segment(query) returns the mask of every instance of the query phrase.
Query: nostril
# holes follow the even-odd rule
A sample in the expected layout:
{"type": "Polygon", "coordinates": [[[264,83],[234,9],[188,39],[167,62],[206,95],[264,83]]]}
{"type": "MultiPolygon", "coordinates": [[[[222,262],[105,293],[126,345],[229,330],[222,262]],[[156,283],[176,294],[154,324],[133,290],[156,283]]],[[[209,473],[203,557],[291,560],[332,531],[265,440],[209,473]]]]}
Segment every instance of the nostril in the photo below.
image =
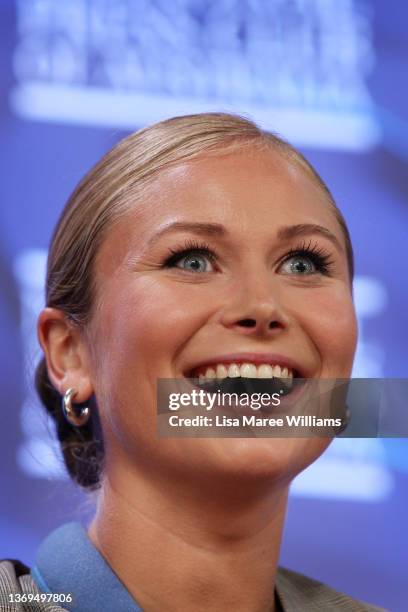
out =
{"type": "Polygon", "coordinates": [[[274,329],[280,327],[280,325],[278,321],[273,321],[269,324],[269,328],[272,329],[274,329]]]}
{"type": "Polygon", "coordinates": [[[256,326],[256,321],[253,319],[244,319],[240,321],[239,320],[239,325],[243,327],[252,328],[256,326]]]}

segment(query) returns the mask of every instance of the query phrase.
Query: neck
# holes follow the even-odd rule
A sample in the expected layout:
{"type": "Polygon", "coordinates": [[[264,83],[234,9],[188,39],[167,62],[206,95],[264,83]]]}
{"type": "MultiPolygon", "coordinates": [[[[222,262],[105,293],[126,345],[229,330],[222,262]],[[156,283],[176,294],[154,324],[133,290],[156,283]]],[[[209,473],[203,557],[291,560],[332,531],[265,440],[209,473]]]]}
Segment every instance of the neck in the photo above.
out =
{"type": "Polygon", "coordinates": [[[182,612],[208,610],[220,612],[231,607],[238,612],[274,612],[275,579],[288,492],[288,485],[248,486],[238,482],[217,489],[212,482],[211,491],[206,491],[201,481],[197,487],[160,483],[137,473],[133,469],[125,474],[110,473],[106,475],[98,503],[97,513],[89,529],[90,538],[142,608],[149,612],[158,612],[164,610],[182,612]]]}

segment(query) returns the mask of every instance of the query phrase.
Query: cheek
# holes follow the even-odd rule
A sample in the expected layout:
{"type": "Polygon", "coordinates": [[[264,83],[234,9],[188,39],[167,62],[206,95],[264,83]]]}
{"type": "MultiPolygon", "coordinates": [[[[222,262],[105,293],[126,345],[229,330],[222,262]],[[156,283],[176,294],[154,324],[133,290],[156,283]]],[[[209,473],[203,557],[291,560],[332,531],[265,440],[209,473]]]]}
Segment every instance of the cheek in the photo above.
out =
{"type": "Polygon", "coordinates": [[[131,280],[127,283],[121,282],[112,283],[104,297],[97,322],[98,336],[103,339],[105,361],[110,364],[127,362],[133,371],[143,369],[148,370],[154,366],[154,370],[160,369],[160,359],[167,363],[177,356],[189,339],[205,321],[208,315],[202,293],[187,283],[180,282],[175,285],[174,280],[159,279],[143,276],[131,280]]]}
{"type": "Polygon", "coordinates": [[[134,314],[136,320],[131,330],[134,337],[143,348],[147,359],[151,357],[155,360],[161,355],[168,360],[176,357],[186,343],[205,322],[208,315],[208,301],[203,300],[203,287],[192,287],[189,283],[181,281],[177,283],[172,280],[148,278],[140,278],[135,284],[131,294],[126,298],[133,304],[134,314]]]}
{"type": "Polygon", "coordinates": [[[348,287],[341,285],[333,287],[312,291],[302,302],[303,309],[302,318],[303,324],[321,357],[323,370],[328,377],[346,377],[350,375],[357,342],[357,321],[353,302],[348,287]]]}

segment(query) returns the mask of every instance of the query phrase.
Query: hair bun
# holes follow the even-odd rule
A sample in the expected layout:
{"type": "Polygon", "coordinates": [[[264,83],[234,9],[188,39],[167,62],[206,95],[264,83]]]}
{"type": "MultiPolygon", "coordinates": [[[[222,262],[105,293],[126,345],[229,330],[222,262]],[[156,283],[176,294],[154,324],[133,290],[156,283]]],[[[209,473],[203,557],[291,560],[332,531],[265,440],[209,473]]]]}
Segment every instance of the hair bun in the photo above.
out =
{"type": "Polygon", "coordinates": [[[91,419],[84,426],[79,428],[71,425],[64,417],[61,405],[62,397],[51,383],[48,374],[46,362],[44,357],[37,366],[35,377],[35,384],[37,392],[48,413],[54,421],[63,456],[64,462],[70,476],[82,487],[93,490],[99,487],[104,455],[104,449],[96,402],[92,400],[93,408],[91,412],[91,419]]]}

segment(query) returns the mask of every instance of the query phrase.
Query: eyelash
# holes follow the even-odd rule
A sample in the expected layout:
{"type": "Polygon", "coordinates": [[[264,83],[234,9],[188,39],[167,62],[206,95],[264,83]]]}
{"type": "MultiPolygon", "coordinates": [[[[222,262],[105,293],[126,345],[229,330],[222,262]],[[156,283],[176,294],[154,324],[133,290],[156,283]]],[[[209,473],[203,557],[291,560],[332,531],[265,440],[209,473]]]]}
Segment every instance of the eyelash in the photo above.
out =
{"type": "Polygon", "coordinates": [[[317,244],[319,243],[312,243],[311,239],[309,243],[303,242],[300,246],[290,250],[285,256],[283,263],[293,257],[305,257],[310,259],[316,268],[317,271],[325,275],[330,276],[334,262],[329,253],[322,247],[317,244]]]}
{"type": "Polygon", "coordinates": [[[169,249],[170,256],[168,256],[164,262],[163,267],[170,267],[174,265],[179,260],[193,252],[198,253],[201,255],[207,256],[209,260],[213,263],[217,260],[217,254],[212,250],[208,244],[204,243],[199,243],[194,240],[190,239],[185,242],[184,244],[174,248],[169,249]]]}
{"type": "MultiPolygon", "coordinates": [[[[287,253],[282,261],[283,264],[288,260],[294,257],[304,257],[309,259],[314,264],[316,271],[329,277],[334,263],[329,254],[320,246],[310,240],[309,243],[304,242],[300,245],[292,249],[287,253]]],[[[217,254],[208,244],[189,239],[182,245],[169,249],[170,254],[163,263],[163,267],[172,267],[181,259],[194,252],[207,257],[213,264],[217,259],[217,254]]]]}

